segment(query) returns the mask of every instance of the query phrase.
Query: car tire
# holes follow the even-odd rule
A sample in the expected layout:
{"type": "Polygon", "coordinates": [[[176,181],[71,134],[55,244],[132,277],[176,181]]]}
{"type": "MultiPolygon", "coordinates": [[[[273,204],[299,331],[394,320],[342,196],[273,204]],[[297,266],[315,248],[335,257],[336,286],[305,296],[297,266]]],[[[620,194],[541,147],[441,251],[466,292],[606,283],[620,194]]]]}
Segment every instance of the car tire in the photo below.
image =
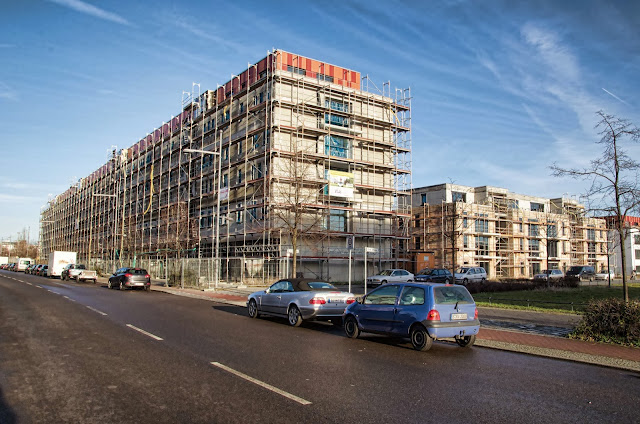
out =
{"type": "Polygon", "coordinates": [[[111,289],[113,288],[111,280],[109,280],[108,283],[107,287],[109,288],[107,289],[111,289]]]}
{"type": "Polygon", "coordinates": [[[486,279],[487,278],[482,277],[480,282],[483,283],[485,283],[486,279]]]}
{"type": "Polygon", "coordinates": [[[388,281],[384,280],[378,285],[383,285],[388,283],[386,282],[388,281]]]}
{"type": "Polygon", "coordinates": [[[417,324],[412,327],[410,335],[411,342],[415,350],[422,351],[426,351],[430,349],[433,343],[433,339],[429,335],[425,327],[419,324],[417,324]]]}
{"type": "Polygon", "coordinates": [[[413,281],[410,279],[406,281],[409,283],[410,283],[413,281]]]}
{"type": "Polygon", "coordinates": [[[448,278],[444,280],[444,284],[450,284],[450,280],[448,278]]]}
{"type": "Polygon", "coordinates": [[[472,336],[467,336],[456,338],[456,342],[460,347],[464,348],[468,348],[472,346],[475,342],[476,338],[476,335],[470,335],[472,336]]]}
{"type": "Polygon", "coordinates": [[[259,315],[256,301],[252,299],[253,300],[250,300],[247,308],[248,316],[251,318],[259,318],[259,315]]]}
{"type": "Polygon", "coordinates": [[[463,285],[467,285],[469,281],[467,278],[464,278],[462,281],[463,285]]]}
{"type": "Polygon", "coordinates": [[[289,308],[287,316],[288,316],[288,322],[291,326],[295,327],[299,327],[302,323],[302,319],[300,311],[297,306],[293,305],[292,304],[289,308]]]}
{"type": "Polygon", "coordinates": [[[123,291],[125,288],[123,282],[120,282],[119,285],[119,290],[123,291]]]}
{"type": "Polygon", "coordinates": [[[343,326],[346,336],[350,338],[358,338],[360,334],[360,331],[358,327],[357,321],[354,316],[349,315],[344,321],[344,326],[343,326]]]}

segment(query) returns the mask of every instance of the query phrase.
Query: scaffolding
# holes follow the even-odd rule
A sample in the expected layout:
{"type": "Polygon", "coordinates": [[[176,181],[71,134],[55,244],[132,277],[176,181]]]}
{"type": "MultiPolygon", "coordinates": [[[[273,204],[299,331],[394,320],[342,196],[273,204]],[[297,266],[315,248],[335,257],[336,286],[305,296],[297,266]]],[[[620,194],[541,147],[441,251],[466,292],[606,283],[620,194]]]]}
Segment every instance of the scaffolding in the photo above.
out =
{"type": "Polygon", "coordinates": [[[338,281],[348,280],[346,237],[355,237],[353,278],[363,279],[365,248],[377,247],[378,255],[369,255],[370,269],[407,266],[411,203],[411,90],[392,90],[387,82],[381,91],[357,72],[276,49],[218,88],[202,92],[199,83],[182,93],[180,113],[126,149],[111,148],[106,164],[51,200],[41,212],[41,248],[44,257],[54,250],[76,250],[82,260],[104,272],[131,265],[146,267],[155,278],[201,287],[219,281],[264,284],[296,268],[302,275],[338,281]]]}

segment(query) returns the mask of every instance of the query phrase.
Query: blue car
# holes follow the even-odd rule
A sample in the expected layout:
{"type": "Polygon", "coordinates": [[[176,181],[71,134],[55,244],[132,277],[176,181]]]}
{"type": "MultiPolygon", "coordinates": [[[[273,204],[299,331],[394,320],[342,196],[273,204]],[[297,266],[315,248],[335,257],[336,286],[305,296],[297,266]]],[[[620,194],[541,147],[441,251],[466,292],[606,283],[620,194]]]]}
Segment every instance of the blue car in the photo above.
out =
{"type": "Polygon", "coordinates": [[[343,316],[344,329],[347,337],[356,338],[363,332],[408,337],[416,350],[423,351],[430,349],[434,340],[442,338],[453,338],[460,347],[469,347],[473,345],[480,326],[477,309],[473,298],[464,286],[430,283],[400,283],[383,285],[347,307],[343,316]]]}

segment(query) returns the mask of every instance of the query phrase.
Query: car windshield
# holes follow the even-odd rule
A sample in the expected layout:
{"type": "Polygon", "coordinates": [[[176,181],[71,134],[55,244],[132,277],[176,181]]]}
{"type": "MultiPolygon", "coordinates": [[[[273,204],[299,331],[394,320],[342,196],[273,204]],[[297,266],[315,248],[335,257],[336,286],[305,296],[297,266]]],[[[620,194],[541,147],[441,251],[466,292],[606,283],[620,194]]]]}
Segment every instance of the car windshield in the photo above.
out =
{"type": "Polygon", "coordinates": [[[431,269],[427,268],[423,269],[418,272],[418,275],[429,275],[432,271],[431,269]]]}
{"type": "Polygon", "coordinates": [[[309,282],[308,285],[312,290],[324,291],[325,290],[337,290],[337,288],[331,284],[326,282],[309,282]]]}
{"type": "Polygon", "coordinates": [[[469,293],[465,288],[458,286],[448,286],[444,287],[434,287],[435,301],[438,304],[471,304],[475,302],[469,293]]]}
{"type": "Polygon", "coordinates": [[[541,273],[546,274],[552,274],[552,270],[545,270],[541,273]]]}
{"type": "Polygon", "coordinates": [[[470,269],[468,268],[460,268],[455,272],[458,273],[465,273],[470,269]]]}
{"type": "Polygon", "coordinates": [[[384,276],[390,276],[392,274],[393,270],[386,270],[382,271],[379,275],[384,276]]]}
{"type": "Polygon", "coordinates": [[[582,267],[580,266],[573,266],[569,269],[568,273],[577,273],[581,271],[582,269],[582,267]]]}

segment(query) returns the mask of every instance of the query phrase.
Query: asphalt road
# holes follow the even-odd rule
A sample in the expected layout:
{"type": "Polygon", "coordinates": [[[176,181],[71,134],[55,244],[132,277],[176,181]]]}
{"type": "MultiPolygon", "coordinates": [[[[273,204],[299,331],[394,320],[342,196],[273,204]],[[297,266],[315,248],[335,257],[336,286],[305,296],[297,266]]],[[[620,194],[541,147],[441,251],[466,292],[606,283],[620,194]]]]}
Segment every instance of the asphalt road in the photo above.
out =
{"type": "Polygon", "coordinates": [[[0,423],[117,422],[161,423],[168,422],[417,422],[521,422],[639,422],[640,374],[477,347],[468,350],[440,341],[427,353],[415,352],[407,342],[372,335],[355,340],[345,338],[340,328],[324,323],[303,324],[300,328],[290,328],[283,319],[248,319],[245,309],[156,292],[107,290],[106,286],[67,282],[0,270],[0,423]]]}

